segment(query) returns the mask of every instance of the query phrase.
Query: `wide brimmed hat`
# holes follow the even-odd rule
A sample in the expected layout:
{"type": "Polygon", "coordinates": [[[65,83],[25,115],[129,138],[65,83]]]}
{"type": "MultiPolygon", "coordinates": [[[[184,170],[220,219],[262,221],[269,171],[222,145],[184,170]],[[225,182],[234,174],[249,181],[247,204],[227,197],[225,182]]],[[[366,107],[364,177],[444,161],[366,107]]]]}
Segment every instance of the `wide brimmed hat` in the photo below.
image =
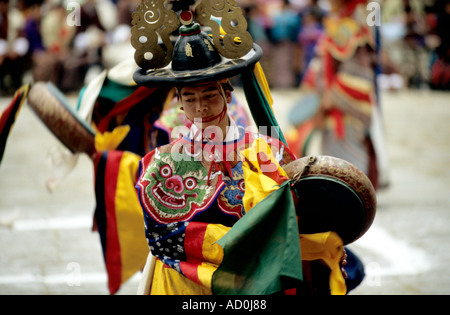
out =
{"type": "Polygon", "coordinates": [[[138,68],[133,77],[137,84],[150,87],[165,86],[184,86],[219,80],[232,77],[241,73],[245,69],[253,66],[262,58],[262,50],[258,45],[254,44],[251,36],[247,31],[247,23],[238,5],[232,1],[220,0],[211,1],[207,0],[196,1],[190,0],[169,1],[167,5],[165,0],[144,0],[133,15],[132,44],[136,50],[135,57],[138,68]],[[173,33],[178,33],[175,39],[173,33]]]}

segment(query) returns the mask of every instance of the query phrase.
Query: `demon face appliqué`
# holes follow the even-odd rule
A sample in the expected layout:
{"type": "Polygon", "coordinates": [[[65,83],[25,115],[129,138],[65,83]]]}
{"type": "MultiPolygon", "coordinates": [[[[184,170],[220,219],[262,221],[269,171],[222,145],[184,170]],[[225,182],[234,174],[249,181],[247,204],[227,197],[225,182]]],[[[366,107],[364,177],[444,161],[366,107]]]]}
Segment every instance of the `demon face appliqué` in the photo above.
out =
{"type": "Polygon", "coordinates": [[[168,223],[181,220],[188,221],[196,214],[208,208],[210,204],[214,201],[215,191],[214,186],[207,185],[208,177],[208,171],[200,162],[183,160],[179,161],[172,159],[171,153],[162,153],[157,155],[154,160],[145,171],[143,178],[139,184],[141,189],[142,198],[145,207],[149,215],[155,220],[160,223],[168,223]]]}

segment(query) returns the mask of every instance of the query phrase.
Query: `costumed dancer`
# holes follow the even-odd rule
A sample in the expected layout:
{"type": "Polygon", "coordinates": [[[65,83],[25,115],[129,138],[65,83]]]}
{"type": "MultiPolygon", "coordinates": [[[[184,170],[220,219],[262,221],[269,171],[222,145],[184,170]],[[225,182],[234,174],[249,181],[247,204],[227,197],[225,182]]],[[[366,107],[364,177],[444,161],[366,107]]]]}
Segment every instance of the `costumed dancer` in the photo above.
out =
{"type": "MultiPolygon", "coordinates": [[[[243,23],[223,39],[222,47],[220,35],[213,32],[212,38],[202,31],[200,24],[195,22],[188,0],[178,16],[161,4],[156,9],[170,18],[161,19],[162,24],[178,18],[182,25],[179,29],[180,36],[174,47],[168,45],[173,52],[168,60],[158,64],[146,65],[145,51],[161,46],[134,44],[137,49],[137,63],[143,68],[135,74],[136,83],[150,87],[157,86],[168,86],[177,87],[177,93],[186,118],[191,124],[191,129],[185,129],[183,137],[146,155],[141,162],[139,179],[137,185],[145,219],[146,235],[151,252],[142,283],[143,293],[160,295],[173,294],[210,294],[228,290],[245,290],[244,285],[236,287],[234,281],[228,284],[230,275],[225,273],[219,276],[218,268],[224,260],[224,251],[217,242],[243,217],[256,200],[244,197],[244,193],[250,189],[244,175],[245,164],[240,152],[246,150],[251,154],[267,154],[259,156],[266,167],[271,169],[272,185],[278,186],[288,179],[280,166],[295,160],[295,156],[279,140],[247,131],[243,127],[239,127],[227,111],[232,99],[232,88],[228,78],[238,74],[247,68],[252,69],[261,57],[261,49],[253,45],[243,23]],[[234,42],[238,35],[242,41],[240,45],[234,42]],[[220,55],[220,49],[223,54],[234,57],[228,59],[220,55]]],[[[224,2],[225,9],[219,12],[224,30],[233,19],[245,22],[239,8],[224,2]]],[[[197,18],[207,16],[202,22],[220,27],[210,16],[213,9],[207,1],[196,7],[197,18]]],[[[142,30],[147,24],[143,18],[135,20],[133,38],[150,38],[152,30],[142,30]]],[[[135,16],[143,17],[155,11],[142,5],[135,16]]],[[[302,265],[298,256],[297,266],[302,265]]],[[[262,291],[271,289],[259,287],[262,291]]],[[[283,289],[279,286],[275,292],[283,289]]]]}
{"type": "Polygon", "coordinates": [[[161,3],[154,8],[142,5],[135,16],[132,41],[136,51],[136,61],[140,67],[133,77],[138,84],[149,87],[162,86],[175,86],[185,115],[192,124],[190,129],[186,129],[182,137],[147,154],[141,161],[137,188],[145,219],[146,235],[150,250],[139,293],[155,295],[178,294],[270,294],[290,292],[301,293],[313,291],[303,279],[302,256],[318,261],[333,252],[334,262],[327,261],[332,272],[325,273],[328,293],[339,294],[347,293],[339,262],[344,256],[343,242],[337,234],[317,233],[317,238],[304,235],[299,237],[294,200],[289,176],[282,168],[297,159],[283,142],[275,138],[239,128],[228,112],[232,88],[228,78],[240,73],[248,95],[257,95],[254,90],[260,89],[259,100],[248,97],[250,108],[266,103],[265,111],[271,111],[254,71],[261,56],[260,47],[252,44],[239,7],[222,1],[223,10],[217,10],[204,0],[193,11],[188,3],[175,15],[161,3]],[[167,51],[158,62],[152,59],[161,46],[156,43],[145,45],[154,31],[150,27],[144,16],[154,16],[155,9],[167,18],[157,21],[164,24],[179,18],[182,25],[179,29],[180,37],[173,48],[169,41],[165,42],[167,51]],[[226,35],[221,37],[213,15],[222,19],[222,25],[226,35]],[[203,32],[200,23],[211,27],[213,31],[210,37],[203,32]]]}
{"type": "Polygon", "coordinates": [[[367,1],[361,0],[332,0],[331,5],[331,11],[324,21],[324,33],[319,41],[317,48],[317,55],[311,63],[306,73],[302,85],[309,95],[294,108],[293,112],[302,113],[293,116],[290,122],[299,127],[290,138],[299,151],[305,153],[312,149],[321,154],[338,157],[350,162],[367,174],[376,188],[378,187],[380,172],[385,171],[386,167],[383,150],[384,146],[380,128],[380,114],[377,108],[375,81],[376,53],[375,35],[366,22],[367,13],[366,8],[367,1]]]}

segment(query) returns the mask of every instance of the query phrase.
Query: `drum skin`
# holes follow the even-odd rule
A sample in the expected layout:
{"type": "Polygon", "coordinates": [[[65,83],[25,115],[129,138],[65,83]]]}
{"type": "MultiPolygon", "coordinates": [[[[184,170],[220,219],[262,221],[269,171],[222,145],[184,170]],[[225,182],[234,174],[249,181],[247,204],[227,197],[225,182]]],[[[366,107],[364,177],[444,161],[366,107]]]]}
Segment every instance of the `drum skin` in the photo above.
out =
{"type": "Polygon", "coordinates": [[[91,127],[78,117],[75,111],[73,111],[62,93],[51,83],[37,82],[32,87],[29,92],[27,100],[29,105],[32,109],[54,135],[73,153],[85,153],[91,156],[95,153],[95,134],[91,127]]]}
{"type": "Polygon", "coordinates": [[[334,231],[341,237],[345,245],[352,243],[365,234],[372,224],[376,213],[376,192],[368,177],[360,170],[352,164],[344,160],[329,156],[312,156],[298,159],[283,167],[293,183],[292,188],[297,197],[296,209],[299,220],[299,233],[304,234],[309,234],[334,231]]]}

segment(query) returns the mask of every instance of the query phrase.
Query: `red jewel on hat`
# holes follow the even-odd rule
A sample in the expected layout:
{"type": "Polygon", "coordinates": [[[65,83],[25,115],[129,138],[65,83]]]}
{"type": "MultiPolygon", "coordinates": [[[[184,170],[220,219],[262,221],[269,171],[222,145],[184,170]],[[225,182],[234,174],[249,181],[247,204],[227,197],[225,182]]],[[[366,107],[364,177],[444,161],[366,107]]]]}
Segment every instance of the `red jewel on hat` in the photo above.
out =
{"type": "Polygon", "coordinates": [[[183,11],[180,15],[180,19],[182,24],[185,25],[189,25],[193,22],[194,18],[194,14],[190,11],[183,11]]]}

